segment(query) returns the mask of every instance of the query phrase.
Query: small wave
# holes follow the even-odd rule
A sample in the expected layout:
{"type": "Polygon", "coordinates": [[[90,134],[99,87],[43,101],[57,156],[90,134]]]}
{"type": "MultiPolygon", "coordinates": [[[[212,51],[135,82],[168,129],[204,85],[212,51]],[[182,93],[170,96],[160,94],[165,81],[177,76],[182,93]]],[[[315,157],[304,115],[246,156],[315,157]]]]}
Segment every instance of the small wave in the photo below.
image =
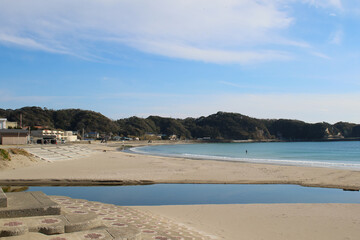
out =
{"type": "Polygon", "coordinates": [[[321,167],[334,168],[356,170],[360,170],[360,163],[349,163],[329,161],[300,160],[276,159],[254,158],[240,158],[220,156],[197,154],[181,153],[183,154],[156,153],[146,151],[146,147],[135,147],[130,149],[130,151],[135,153],[152,155],[161,156],[176,157],[196,159],[203,160],[209,160],[228,161],[237,162],[258,163],[269,164],[280,165],[312,167],[321,167]]]}
{"type": "Polygon", "coordinates": [[[320,167],[338,168],[345,169],[350,169],[354,170],[355,169],[360,170],[360,163],[346,163],[342,162],[324,161],[302,160],[298,160],[276,159],[253,158],[239,158],[220,156],[205,155],[195,154],[190,154],[184,153],[186,154],[181,154],[185,157],[197,159],[203,159],[229,161],[243,162],[254,163],[261,163],[281,165],[303,166],[320,167]]]}
{"type": "Polygon", "coordinates": [[[140,153],[147,154],[148,152],[140,150],[145,147],[144,146],[142,147],[133,147],[129,149],[127,149],[131,152],[140,153]]]}

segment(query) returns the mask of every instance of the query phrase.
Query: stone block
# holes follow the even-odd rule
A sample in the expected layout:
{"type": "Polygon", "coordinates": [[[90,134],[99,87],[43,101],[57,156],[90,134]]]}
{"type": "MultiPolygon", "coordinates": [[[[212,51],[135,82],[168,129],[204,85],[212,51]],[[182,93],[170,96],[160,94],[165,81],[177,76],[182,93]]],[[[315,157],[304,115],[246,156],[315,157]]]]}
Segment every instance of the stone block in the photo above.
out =
{"type": "Polygon", "coordinates": [[[7,206],[7,197],[5,193],[3,191],[1,187],[0,188],[0,208],[8,207],[7,206]]]}
{"type": "Polygon", "coordinates": [[[115,240],[142,240],[142,236],[141,232],[138,228],[132,227],[128,227],[123,229],[115,228],[108,228],[106,229],[109,234],[114,237],[115,240]]]}
{"type": "Polygon", "coordinates": [[[20,192],[16,193],[7,193],[7,208],[0,208],[0,218],[13,218],[22,217],[37,216],[56,215],[60,215],[61,209],[59,205],[51,200],[48,196],[41,192],[20,192]]]}
{"type": "Polygon", "coordinates": [[[100,227],[104,226],[102,222],[100,220],[97,215],[91,212],[87,212],[82,210],[76,210],[78,211],[74,211],[74,213],[68,213],[64,214],[65,219],[66,218],[67,222],[65,225],[65,232],[68,233],[82,231],[100,227]]]}
{"type": "Polygon", "coordinates": [[[28,228],[26,224],[24,222],[16,220],[7,219],[5,220],[0,220],[1,227],[0,230],[0,238],[4,237],[8,237],[13,236],[23,235],[28,232],[28,228]]]}

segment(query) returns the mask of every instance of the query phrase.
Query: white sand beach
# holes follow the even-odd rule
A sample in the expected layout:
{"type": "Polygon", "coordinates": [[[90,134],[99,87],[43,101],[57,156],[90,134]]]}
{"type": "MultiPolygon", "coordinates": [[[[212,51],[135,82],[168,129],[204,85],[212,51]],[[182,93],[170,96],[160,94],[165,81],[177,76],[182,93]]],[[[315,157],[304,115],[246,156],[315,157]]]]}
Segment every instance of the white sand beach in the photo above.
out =
{"type": "Polygon", "coordinates": [[[360,233],[360,204],[238,204],[236,205],[231,204],[227,205],[195,205],[173,206],[157,206],[135,207],[137,209],[164,216],[178,222],[181,222],[198,230],[217,236],[221,239],[232,240],[307,240],[311,239],[322,240],[337,240],[341,239],[354,240],[359,239],[360,233]]]}
{"type": "Polygon", "coordinates": [[[297,184],[307,186],[332,187],[333,188],[360,189],[360,171],[356,171],[326,168],[287,166],[233,162],[218,161],[210,160],[197,160],[181,158],[164,157],[135,154],[117,151],[117,147],[113,147],[99,144],[90,144],[84,146],[98,151],[90,156],[77,159],[62,160],[50,162],[40,161],[36,164],[29,166],[15,168],[11,166],[0,171],[0,182],[11,181],[32,180],[33,183],[37,182],[44,182],[50,184],[52,180],[58,183],[82,181],[96,184],[96,181],[107,181],[109,185],[113,181],[117,184],[121,181],[136,183],[140,181],[152,183],[238,183],[259,184],[263,183],[292,184],[297,184]]]}

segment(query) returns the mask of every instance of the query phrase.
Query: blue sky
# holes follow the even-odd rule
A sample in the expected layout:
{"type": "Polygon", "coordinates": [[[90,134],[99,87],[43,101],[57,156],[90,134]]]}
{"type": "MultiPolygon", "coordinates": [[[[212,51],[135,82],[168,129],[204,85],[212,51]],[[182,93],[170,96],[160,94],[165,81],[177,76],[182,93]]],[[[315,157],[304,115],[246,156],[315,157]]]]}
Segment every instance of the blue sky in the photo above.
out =
{"type": "Polygon", "coordinates": [[[346,121],[360,123],[360,21],[360,1],[356,0],[165,0],[52,0],[22,0],[10,1],[0,0],[0,108],[18,108],[26,106],[39,106],[51,109],[78,108],[94,110],[114,119],[132,116],[146,117],[152,115],[183,118],[205,116],[219,111],[236,112],[259,118],[281,118],[298,119],[310,122],[331,122],[346,121]]]}

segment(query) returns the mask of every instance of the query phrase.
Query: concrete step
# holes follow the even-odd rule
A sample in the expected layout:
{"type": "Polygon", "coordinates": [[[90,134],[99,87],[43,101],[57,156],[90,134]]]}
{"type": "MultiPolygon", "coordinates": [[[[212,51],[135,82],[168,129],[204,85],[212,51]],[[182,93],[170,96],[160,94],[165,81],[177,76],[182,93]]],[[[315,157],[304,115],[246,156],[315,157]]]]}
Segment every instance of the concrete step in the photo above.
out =
{"type": "Polygon", "coordinates": [[[97,228],[104,228],[102,222],[97,215],[91,212],[87,212],[86,214],[68,213],[69,214],[50,216],[26,217],[20,218],[0,219],[0,237],[17,236],[26,234],[29,232],[36,232],[49,235],[68,233],[83,231],[89,230],[97,228]]]}
{"type": "Polygon", "coordinates": [[[39,156],[44,157],[58,156],[60,154],[48,153],[41,153],[43,154],[38,154],[39,156]]]}
{"type": "Polygon", "coordinates": [[[90,149],[78,147],[69,147],[63,146],[65,147],[53,147],[31,148],[26,148],[27,151],[37,157],[41,158],[45,160],[52,161],[61,160],[65,160],[73,158],[80,158],[95,153],[96,151],[90,149]],[[61,158],[61,157],[65,157],[66,158],[61,158]]]}
{"type": "Polygon", "coordinates": [[[0,188],[0,208],[4,208],[7,207],[7,197],[3,191],[1,187],[0,188]]]}
{"type": "Polygon", "coordinates": [[[49,236],[38,233],[29,233],[25,235],[19,236],[15,236],[6,238],[6,240],[87,240],[91,239],[114,240],[142,240],[141,234],[138,230],[134,229],[132,231],[128,230],[129,231],[124,231],[116,229],[111,229],[107,228],[107,229],[102,228],[102,229],[91,230],[72,233],[68,233],[60,234],[49,236]]]}
{"type": "Polygon", "coordinates": [[[214,239],[213,236],[204,235],[185,225],[176,223],[168,219],[161,217],[129,207],[125,207],[78,199],[73,199],[68,197],[56,196],[48,197],[61,206],[61,215],[54,215],[30,217],[0,219],[0,236],[7,240],[44,240],[97,239],[138,240],[171,239],[198,240],[202,239],[207,240],[214,239]]]}
{"type": "Polygon", "coordinates": [[[34,154],[45,154],[49,152],[47,151],[28,151],[29,153],[34,154]]]}
{"type": "Polygon", "coordinates": [[[66,197],[60,197],[52,196],[51,198],[62,206],[62,211],[66,212],[74,208],[83,211],[90,211],[96,213],[105,226],[109,229],[117,229],[123,232],[133,232],[134,229],[140,231],[141,235],[141,239],[145,240],[164,239],[183,239],[187,240],[194,239],[212,239],[188,228],[177,224],[165,218],[162,218],[148,214],[132,208],[119,206],[97,202],[92,202],[79,199],[73,199],[66,197]]]}
{"type": "Polygon", "coordinates": [[[34,216],[59,215],[61,210],[61,207],[42,192],[20,192],[16,193],[6,193],[7,201],[7,207],[0,208],[0,218],[12,218],[34,216]]]}
{"type": "Polygon", "coordinates": [[[55,161],[69,160],[71,158],[58,157],[60,158],[43,158],[44,160],[52,162],[55,161]]]}

